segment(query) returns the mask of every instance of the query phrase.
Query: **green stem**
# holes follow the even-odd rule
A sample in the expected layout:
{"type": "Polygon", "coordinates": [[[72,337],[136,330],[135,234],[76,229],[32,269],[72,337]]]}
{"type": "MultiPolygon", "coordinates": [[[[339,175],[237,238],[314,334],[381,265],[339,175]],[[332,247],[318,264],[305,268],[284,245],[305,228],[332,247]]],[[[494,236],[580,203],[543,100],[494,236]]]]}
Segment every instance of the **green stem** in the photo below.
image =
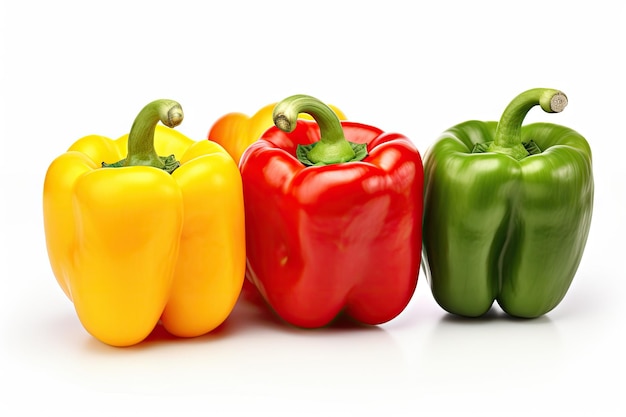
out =
{"type": "Polygon", "coordinates": [[[299,113],[306,113],[312,116],[320,128],[320,141],[309,146],[298,145],[298,159],[307,165],[326,165],[361,160],[367,155],[365,144],[354,144],[346,140],[339,118],[330,108],[316,98],[305,95],[295,95],[285,99],[276,105],[273,114],[274,124],[283,131],[289,133],[295,129],[299,113]],[[361,153],[365,148],[365,156],[361,153]]]}
{"type": "Polygon", "coordinates": [[[180,104],[172,100],[162,99],[151,102],[142,109],[137,116],[131,128],[128,139],[128,151],[125,166],[133,166],[140,165],[151,166],[159,168],[164,168],[164,164],[157,154],[154,145],[154,136],[156,125],[160,121],[165,125],[172,128],[180,124],[183,119],[183,112],[180,104]]]}
{"type": "Polygon", "coordinates": [[[126,158],[112,164],[102,163],[102,167],[152,166],[166,171],[171,173],[180,165],[173,155],[166,157],[162,157],[157,154],[154,145],[154,137],[156,126],[160,120],[166,126],[172,128],[177,126],[182,122],[184,115],[181,107],[179,103],[175,101],[166,99],[159,99],[148,104],[139,112],[134,121],[129,134],[127,147],[128,151],[126,158]]]}
{"type": "Polygon", "coordinates": [[[497,126],[494,140],[488,148],[487,152],[496,152],[508,155],[518,160],[520,160],[529,155],[525,147],[522,143],[521,130],[523,121],[529,110],[538,104],[545,112],[552,113],[561,112],[566,106],[568,102],[565,94],[557,90],[551,89],[537,88],[528,90],[515,97],[505,109],[497,126]]]}

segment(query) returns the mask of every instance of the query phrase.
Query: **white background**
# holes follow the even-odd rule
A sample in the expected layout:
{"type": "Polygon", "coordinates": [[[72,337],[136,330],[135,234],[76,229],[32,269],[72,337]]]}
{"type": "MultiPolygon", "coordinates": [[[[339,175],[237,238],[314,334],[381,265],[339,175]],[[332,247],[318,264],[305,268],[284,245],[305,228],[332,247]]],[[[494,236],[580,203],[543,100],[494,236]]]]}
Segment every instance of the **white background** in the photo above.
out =
{"type": "Polygon", "coordinates": [[[88,416],[137,415],[257,415],[280,416],[320,415],[459,416],[614,416],[624,411],[624,320],[624,209],[625,205],[624,144],[624,7],[613,1],[430,1],[215,1],[2,1],[0,12],[0,122],[2,150],[2,230],[0,304],[0,413],[4,416],[39,415],[88,416]],[[70,303],[57,285],[48,263],[42,223],[41,192],[47,165],[81,136],[95,133],[114,138],[126,133],[139,109],[158,97],[180,101],[187,117],[177,130],[202,141],[215,119],[232,110],[252,114],[260,107],[297,93],[309,94],[341,108],[350,119],[408,135],[422,153],[447,127],[469,119],[496,120],[514,95],[533,87],[558,88],[569,96],[569,106],[561,114],[547,114],[533,108],[526,120],[564,124],[584,134],[593,148],[596,189],[594,217],[586,251],[574,282],[562,304],[546,316],[532,321],[507,320],[496,307],[484,320],[459,320],[443,312],[434,301],[422,272],[413,301],[401,315],[383,326],[367,328],[339,326],[311,331],[297,330],[274,320],[270,314],[242,301],[219,331],[193,340],[177,340],[156,334],[139,346],[120,350],[99,343],[83,330],[70,303]]]}

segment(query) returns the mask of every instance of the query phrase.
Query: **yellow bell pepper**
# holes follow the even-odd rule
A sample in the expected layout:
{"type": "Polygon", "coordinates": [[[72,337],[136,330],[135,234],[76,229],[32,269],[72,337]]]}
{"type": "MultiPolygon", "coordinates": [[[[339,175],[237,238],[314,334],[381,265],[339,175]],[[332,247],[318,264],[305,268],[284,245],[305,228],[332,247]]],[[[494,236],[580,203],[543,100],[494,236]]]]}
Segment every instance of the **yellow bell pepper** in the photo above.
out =
{"type": "MultiPolygon", "coordinates": [[[[223,146],[235,161],[238,164],[242,154],[248,146],[254,142],[269,128],[274,126],[273,116],[273,112],[276,102],[265,106],[259,110],[251,117],[243,113],[237,112],[228,113],[219,118],[210,129],[208,136],[209,140],[216,142],[223,146]]],[[[346,116],[342,111],[333,105],[328,106],[333,110],[340,120],[345,120],[346,116]]],[[[309,114],[302,113],[298,118],[313,120],[309,114]]]]}
{"type": "Polygon", "coordinates": [[[52,162],[46,174],[43,193],[43,210],[47,249],[52,270],[60,286],[73,303],[81,323],[89,333],[102,342],[116,346],[129,346],[144,340],[160,322],[168,332],[181,338],[203,335],[219,326],[231,312],[241,291],[245,272],[245,231],[241,176],[232,158],[218,144],[205,140],[196,142],[172,129],[183,120],[181,105],[172,100],[156,100],[145,107],[138,115],[129,134],[115,140],[95,135],[83,137],[52,162]],[[157,125],[159,120],[168,127],[157,125]]]}

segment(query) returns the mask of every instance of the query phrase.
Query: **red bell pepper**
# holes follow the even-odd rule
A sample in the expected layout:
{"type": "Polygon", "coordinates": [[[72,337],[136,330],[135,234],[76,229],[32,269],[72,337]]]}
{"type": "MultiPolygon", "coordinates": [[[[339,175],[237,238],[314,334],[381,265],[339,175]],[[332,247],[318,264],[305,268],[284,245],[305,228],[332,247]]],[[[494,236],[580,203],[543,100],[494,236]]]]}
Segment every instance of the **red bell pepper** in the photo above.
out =
{"type": "Polygon", "coordinates": [[[327,325],[342,312],[358,322],[374,325],[390,321],[403,311],[414,293],[417,284],[421,255],[423,169],[421,157],[413,143],[405,135],[386,133],[375,127],[347,121],[340,121],[331,109],[312,96],[296,95],[283,100],[274,109],[274,125],[245,151],[240,162],[244,193],[246,224],[247,276],[273,310],[285,321],[298,327],[313,328],[327,325]],[[315,121],[297,119],[299,113],[308,113],[315,121]]]}

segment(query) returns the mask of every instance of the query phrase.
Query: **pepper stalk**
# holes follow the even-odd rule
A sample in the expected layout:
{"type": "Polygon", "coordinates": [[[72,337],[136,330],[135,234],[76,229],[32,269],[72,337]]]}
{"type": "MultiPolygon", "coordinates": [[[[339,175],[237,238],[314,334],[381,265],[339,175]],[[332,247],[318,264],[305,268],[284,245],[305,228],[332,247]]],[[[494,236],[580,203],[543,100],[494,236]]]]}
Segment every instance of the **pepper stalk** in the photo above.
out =
{"type": "Polygon", "coordinates": [[[177,101],[166,99],[160,99],[147,104],[139,113],[134,121],[129,134],[127,147],[128,149],[127,157],[117,162],[109,164],[102,161],[102,167],[152,166],[164,170],[170,174],[181,165],[175,158],[173,154],[165,157],[157,155],[154,145],[154,136],[156,126],[160,120],[167,127],[173,128],[179,125],[182,121],[184,117],[183,111],[181,106],[177,101]]]}
{"type": "Polygon", "coordinates": [[[539,105],[546,113],[556,113],[560,112],[567,106],[568,102],[566,95],[560,91],[555,89],[535,88],[526,91],[515,97],[505,109],[498,123],[493,141],[482,144],[477,144],[472,151],[473,153],[490,152],[494,152],[508,155],[519,161],[528,156],[541,153],[541,149],[532,140],[527,143],[523,143],[521,137],[522,124],[527,114],[534,106],[539,105]]]}
{"type": "Polygon", "coordinates": [[[309,145],[297,145],[296,156],[300,162],[308,166],[321,166],[349,162],[362,161],[367,155],[367,145],[350,142],[346,139],[339,119],[332,109],[316,98],[306,95],[293,95],[283,100],[276,105],[273,112],[274,125],[288,134],[294,130],[300,113],[308,113],[318,125],[320,130],[320,141],[309,145]]]}

